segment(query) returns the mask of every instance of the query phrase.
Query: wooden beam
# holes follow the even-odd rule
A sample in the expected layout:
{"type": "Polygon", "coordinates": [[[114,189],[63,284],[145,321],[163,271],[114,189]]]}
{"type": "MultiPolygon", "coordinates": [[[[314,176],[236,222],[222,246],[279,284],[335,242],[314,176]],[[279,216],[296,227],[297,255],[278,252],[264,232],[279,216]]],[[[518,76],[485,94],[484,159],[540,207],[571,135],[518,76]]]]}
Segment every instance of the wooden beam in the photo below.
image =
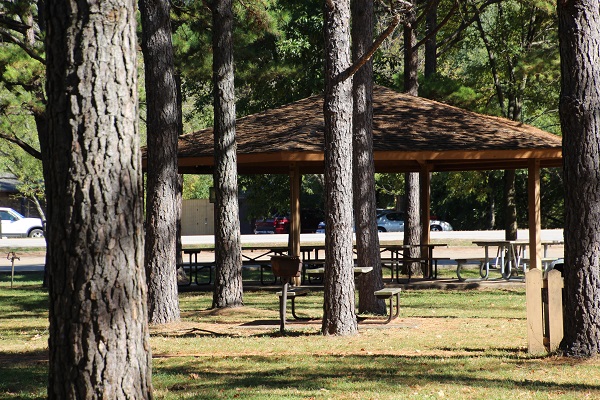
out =
{"type": "Polygon", "coordinates": [[[540,162],[536,159],[529,160],[528,173],[528,198],[529,224],[529,235],[530,267],[541,269],[542,265],[541,264],[543,254],[541,242],[541,212],[540,201],[541,197],[540,192],[540,162]]]}
{"type": "Polygon", "coordinates": [[[301,218],[300,213],[300,200],[301,176],[297,164],[292,164],[289,169],[290,185],[290,196],[291,218],[289,236],[289,255],[296,256],[300,256],[300,222],[301,218]]]}
{"type": "MultiPolygon", "coordinates": [[[[562,165],[561,151],[552,149],[545,151],[490,151],[406,152],[392,151],[375,153],[375,168],[377,172],[417,172],[421,170],[423,164],[427,164],[432,171],[502,170],[510,168],[515,169],[528,168],[530,158],[534,158],[540,162],[540,167],[558,167],[562,165]]],[[[302,173],[323,173],[324,164],[321,153],[293,153],[277,152],[275,153],[257,153],[238,156],[238,173],[243,174],[272,174],[287,173],[290,165],[297,164],[302,173]]],[[[179,159],[179,173],[211,173],[214,161],[213,154],[209,156],[183,157],[179,159]]],[[[146,159],[142,161],[145,169],[146,159]]]]}
{"type": "Polygon", "coordinates": [[[524,149],[504,150],[491,149],[481,150],[470,149],[452,150],[432,150],[426,151],[388,150],[374,150],[374,156],[375,162],[387,160],[409,160],[428,161],[434,164],[439,161],[449,161],[453,160],[461,162],[467,162],[476,160],[481,161],[504,160],[511,159],[509,160],[546,159],[562,159],[562,148],[534,149],[524,149]]]}
{"type": "MultiPolygon", "coordinates": [[[[430,240],[430,204],[431,200],[430,193],[431,171],[425,165],[420,172],[419,181],[420,185],[421,225],[422,230],[421,241],[422,244],[429,244],[430,240]]],[[[428,252],[424,253],[428,255],[428,252]]]]}

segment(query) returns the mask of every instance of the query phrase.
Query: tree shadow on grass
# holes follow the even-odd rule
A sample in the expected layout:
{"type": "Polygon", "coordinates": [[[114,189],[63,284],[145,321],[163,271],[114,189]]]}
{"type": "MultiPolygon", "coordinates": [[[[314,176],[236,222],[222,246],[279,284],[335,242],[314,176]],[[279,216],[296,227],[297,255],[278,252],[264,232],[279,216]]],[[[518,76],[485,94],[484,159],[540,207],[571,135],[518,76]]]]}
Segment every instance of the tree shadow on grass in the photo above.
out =
{"type": "MultiPolygon", "coordinates": [[[[343,394],[346,390],[376,393],[383,398],[400,398],[411,393],[400,391],[416,389],[434,391],[469,390],[472,396],[513,397],[529,392],[534,397],[567,392],[571,398],[590,396],[593,398],[600,394],[600,372],[580,372],[579,368],[599,371],[595,362],[543,357],[535,358],[484,354],[440,356],[382,354],[384,355],[337,355],[316,353],[312,354],[279,355],[273,354],[240,356],[172,357],[154,360],[154,384],[156,393],[184,393],[187,397],[199,399],[259,397],[282,398],[305,398],[325,395],[334,398],[343,394]],[[565,382],[570,376],[587,375],[586,382],[577,381],[565,382]],[[552,372],[561,370],[561,377],[552,372]]],[[[0,352],[0,398],[38,399],[46,396],[48,367],[46,350],[15,354],[0,352]]],[[[298,337],[311,333],[294,332],[298,337]]],[[[507,349],[496,349],[503,353],[507,349]]]]}
{"type": "Polygon", "coordinates": [[[541,371],[550,366],[543,360],[504,358],[501,363],[494,357],[480,356],[457,356],[453,357],[437,356],[359,355],[313,355],[236,356],[234,360],[226,356],[218,357],[195,358],[186,362],[180,359],[176,366],[162,363],[155,366],[157,386],[169,391],[184,391],[198,399],[208,399],[217,396],[245,397],[243,393],[253,396],[281,396],[281,390],[294,391],[294,397],[310,397],[322,390],[327,391],[327,396],[334,398],[346,388],[353,391],[365,390],[380,394],[383,399],[392,396],[403,397],[398,391],[404,388],[418,387],[424,389],[439,390],[440,387],[472,390],[475,396],[487,393],[491,396],[514,397],[528,390],[532,394],[569,393],[574,396],[593,393],[600,394],[600,384],[597,376],[591,377],[587,383],[564,383],[553,381],[555,375],[548,374],[512,375],[511,371],[541,371]]]}
{"type": "Polygon", "coordinates": [[[4,312],[0,314],[0,320],[4,319],[6,320],[18,318],[31,317],[37,318],[42,317],[46,317],[49,307],[48,294],[37,291],[33,292],[31,290],[21,289],[13,289],[0,291],[0,306],[4,312]]]}
{"type": "Polygon", "coordinates": [[[210,330],[193,327],[193,328],[182,329],[176,330],[167,331],[153,332],[151,334],[152,337],[159,337],[182,338],[195,338],[203,336],[214,337],[230,337],[232,338],[237,337],[240,335],[232,334],[226,334],[210,330]]]}
{"type": "Polygon", "coordinates": [[[46,390],[48,382],[48,355],[47,351],[35,351],[24,353],[10,353],[0,352],[0,398],[13,399],[37,399],[46,398],[47,392],[46,390]]]}

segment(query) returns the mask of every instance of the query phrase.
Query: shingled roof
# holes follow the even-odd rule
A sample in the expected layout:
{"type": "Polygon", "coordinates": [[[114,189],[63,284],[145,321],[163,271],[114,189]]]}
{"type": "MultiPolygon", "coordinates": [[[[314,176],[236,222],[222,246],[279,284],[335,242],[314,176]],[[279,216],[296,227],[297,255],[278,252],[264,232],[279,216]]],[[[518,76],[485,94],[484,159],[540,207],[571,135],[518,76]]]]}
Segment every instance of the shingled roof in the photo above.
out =
{"type": "MultiPolygon", "coordinates": [[[[482,115],[434,101],[399,93],[387,88],[377,86],[374,90],[374,154],[377,171],[417,171],[427,164],[431,170],[456,170],[526,168],[530,159],[538,159],[542,167],[562,165],[561,138],[534,127],[501,118],[482,115]]],[[[239,173],[288,173],[286,167],[294,163],[304,172],[322,172],[324,141],[323,96],[313,96],[281,107],[238,119],[236,123],[238,167],[239,173]]],[[[180,172],[208,173],[212,170],[213,158],[213,128],[209,128],[181,136],[179,142],[179,158],[180,172]]]]}

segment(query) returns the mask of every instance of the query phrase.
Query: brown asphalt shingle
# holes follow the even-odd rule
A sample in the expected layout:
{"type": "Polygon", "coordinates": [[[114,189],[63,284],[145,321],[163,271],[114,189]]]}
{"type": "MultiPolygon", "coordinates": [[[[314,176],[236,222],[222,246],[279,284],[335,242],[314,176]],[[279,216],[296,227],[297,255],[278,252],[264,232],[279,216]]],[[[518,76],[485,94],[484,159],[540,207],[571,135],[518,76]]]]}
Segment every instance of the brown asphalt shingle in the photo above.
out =
{"type": "MultiPolygon", "coordinates": [[[[561,138],[534,127],[501,118],[482,115],[430,100],[399,93],[387,88],[377,86],[374,90],[374,151],[422,151],[554,149],[561,148],[561,138]]],[[[324,132],[323,111],[323,96],[313,96],[281,107],[238,119],[236,126],[237,146],[238,154],[248,154],[282,152],[322,152],[324,132]]],[[[211,156],[213,152],[212,127],[182,136],[179,142],[179,158],[211,156]]]]}

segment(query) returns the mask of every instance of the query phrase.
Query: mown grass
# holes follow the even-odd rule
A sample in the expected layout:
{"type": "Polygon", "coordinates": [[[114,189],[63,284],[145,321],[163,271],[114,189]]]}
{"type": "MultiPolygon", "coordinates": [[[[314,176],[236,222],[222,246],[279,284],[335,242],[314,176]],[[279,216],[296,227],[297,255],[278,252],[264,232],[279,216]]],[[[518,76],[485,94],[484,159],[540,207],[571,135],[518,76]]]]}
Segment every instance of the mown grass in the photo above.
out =
{"type": "MultiPolygon", "coordinates": [[[[212,295],[209,291],[188,291],[180,294],[182,322],[151,328],[155,398],[164,399],[405,399],[510,399],[517,398],[540,399],[556,398],[579,399],[600,397],[600,360],[573,360],[555,356],[539,357],[527,355],[524,289],[479,291],[407,290],[402,293],[401,317],[388,325],[360,323],[359,335],[348,337],[325,337],[320,334],[320,321],[299,325],[290,322],[286,336],[279,333],[277,299],[273,291],[259,290],[244,292],[245,307],[223,310],[210,310],[212,295]]],[[[45,398],[47,367],[47,295],[41,284],[41,274],[20,277],[14,289],[10,290],[4,275],[0,280],[0,399],[45,398]]],[[[322,314],[322,291],[315,289],[308,297],[298,299],[298,313],[317,317],[322,314]]]]}

